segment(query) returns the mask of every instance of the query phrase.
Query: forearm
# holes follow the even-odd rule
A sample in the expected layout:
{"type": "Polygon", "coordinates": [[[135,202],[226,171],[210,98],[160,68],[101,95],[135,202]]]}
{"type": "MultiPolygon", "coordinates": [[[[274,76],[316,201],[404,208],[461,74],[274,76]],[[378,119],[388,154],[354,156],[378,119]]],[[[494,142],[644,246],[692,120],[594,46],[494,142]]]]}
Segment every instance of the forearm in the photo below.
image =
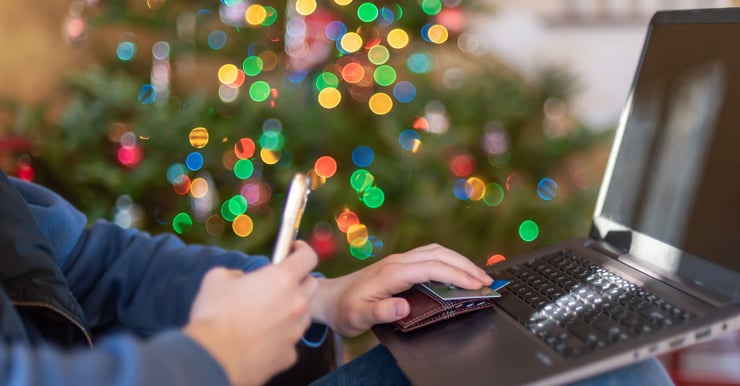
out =
{"type": "Polygon", "coordinates": [[[47,346],[31,347],[24,345],[0,345],[0,365],[4,370],[0,372],[0,384],[7,385],[48,386],[85,386],[112,385],[123,386],[146,385],[174,385],[183,386],[194,385],[228,385],[226,374],[219,364],[198,344],[188,337],[178,331],[174,330],[149,341],[142,341],[131,336],[119,335],[99,342],[94,350],[81,349],[72,351],[63,351],[47,346]]]}
{"type": "Polygon", "coordinates": [[[251,256],[210,246],[187,245],[174,235],[166,234],[152,236],[140,231],[120,228],[110,223],[100,222],[87,230],[63,267],[73,292],[80,301],[92,327],[112,324],[121,325],[142,335],[149,335],[165,328],[183,325],[186,321],[193,300],[204,274],[213,267],[220,266],[248,271],[269,263],[264,257],[251,256]]]}

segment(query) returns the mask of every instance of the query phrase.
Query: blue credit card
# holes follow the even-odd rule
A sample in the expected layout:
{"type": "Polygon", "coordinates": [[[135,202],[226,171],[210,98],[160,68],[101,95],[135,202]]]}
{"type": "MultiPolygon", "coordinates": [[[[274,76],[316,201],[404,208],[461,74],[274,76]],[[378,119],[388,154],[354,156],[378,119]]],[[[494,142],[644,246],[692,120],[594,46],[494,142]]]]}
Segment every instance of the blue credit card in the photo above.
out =
{"type": "Polygon", "coordinates": [[[511,282],[510,280],[500,279],[495,279],[491,285],[490,284],[489,288],[495,291],[497,291],[502,288],[509,284],[511,282]]]}

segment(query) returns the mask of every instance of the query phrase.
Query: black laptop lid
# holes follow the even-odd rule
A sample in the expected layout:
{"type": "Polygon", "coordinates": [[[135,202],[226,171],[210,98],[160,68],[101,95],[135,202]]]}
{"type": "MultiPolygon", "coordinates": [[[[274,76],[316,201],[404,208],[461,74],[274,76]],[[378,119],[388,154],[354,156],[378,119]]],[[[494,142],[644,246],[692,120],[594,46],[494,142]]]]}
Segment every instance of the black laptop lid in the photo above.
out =
{"type": "Polygon", "coordinates": [[[658,12],[651,21],[641,59],[617,134],[595,213],[592,236],[606,239],[620,249],[699,284],[722,292],[736,299],[740,298],[740,131],[740,8],[658,12]]]}

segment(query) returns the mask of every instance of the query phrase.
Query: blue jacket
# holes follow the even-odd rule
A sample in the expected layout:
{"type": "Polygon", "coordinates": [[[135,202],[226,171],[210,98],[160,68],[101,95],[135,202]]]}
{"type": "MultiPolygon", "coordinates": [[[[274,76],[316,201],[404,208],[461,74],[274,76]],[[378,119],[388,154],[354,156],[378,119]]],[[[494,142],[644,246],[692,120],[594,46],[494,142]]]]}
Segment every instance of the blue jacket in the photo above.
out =
{"type": "MultiPolygon", "coordinates": [[[[48,242],[40,251],[51,255],[63,277],[56,282],[68,285],[72,312],[81,310],[77,331],[84,330],[85,339],[75,338],[83,344],[61,347],[56,339],[39,339],[36,333],[26,323],[26,333],[31,339],[15,339],[6,335],[7,331],[0,331],[5,339],[0,344],[0,384],[5,385],[175,385],[228,385],[225,372],[204,349],[178,330],[187,322],[189,311],[204,273],[215,265],[250,271],[270,263],[265,256],[252,256],[211,246],[185,244],[173,234],[151,235],[138,230],[122,228],[112,223],[100,221],[88,227],[86,217],[63,198],[46,188],[10,177],[10,183],[22,196],[48,242]]],[[[326,327],[314,325],[303,341],[311,346],[320,344],[326,333],[326,327]]],[[[2,261],[4,254],[0,250],[0,265],[9,263],[2,261]]],[[[1,217],[3,227],[10,226],[1,217]]],[[[0,308],[10,303],[0,301],[0,308]]]]}

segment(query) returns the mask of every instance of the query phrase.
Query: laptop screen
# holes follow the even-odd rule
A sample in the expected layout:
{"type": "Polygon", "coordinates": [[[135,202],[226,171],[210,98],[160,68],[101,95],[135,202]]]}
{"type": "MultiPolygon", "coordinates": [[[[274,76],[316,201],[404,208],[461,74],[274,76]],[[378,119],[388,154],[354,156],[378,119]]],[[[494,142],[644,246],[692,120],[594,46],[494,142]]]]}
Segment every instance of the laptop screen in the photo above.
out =
{"type": "Polygon", "coordinates": [[[639,67],[615,142],[615,146],[597,207],[596,215],[678,249],[684,253],[740,273],[740,51],[736,48],[740,33],[740,16],[737,23],[695,22],[652,22],[639,67]]]}

